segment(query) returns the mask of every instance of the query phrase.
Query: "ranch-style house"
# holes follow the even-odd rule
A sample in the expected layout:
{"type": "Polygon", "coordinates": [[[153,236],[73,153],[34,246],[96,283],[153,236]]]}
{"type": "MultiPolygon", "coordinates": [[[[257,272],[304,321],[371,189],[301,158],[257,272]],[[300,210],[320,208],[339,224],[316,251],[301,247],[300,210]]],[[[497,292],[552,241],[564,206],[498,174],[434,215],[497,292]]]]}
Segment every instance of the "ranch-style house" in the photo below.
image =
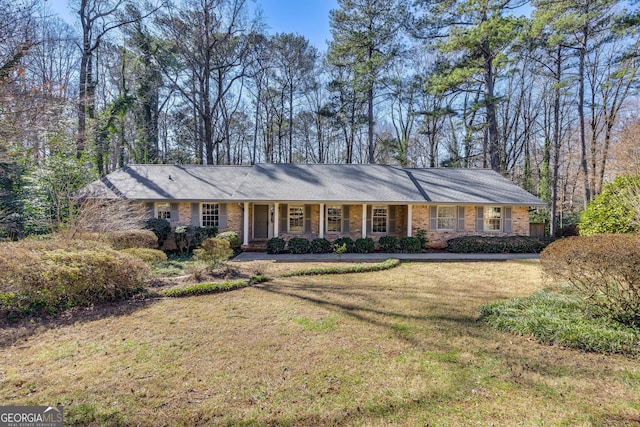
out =
{"type": "Polygon", "coordinates": [[[325,238],[331,241],[339,237],[348,236],[352,238],[371,237],[375,240],[384,235],[415,236],[419,229],[425,230],[431,247],[443,247],[450,238],[467,235],[502,236],[529,235],[529,209],[545,203],[494,171],[485,169],[433,168],[404,168],[396,166],[352,164],[257,164],[249,166],[161,165],[130,165],[111,173],[86,187],[84,193],[92,198],[135,201],[147,204],[149,217],[167,218],[173,227],[181,225],[214,226],[221,232],[230,230],[237,232],[244,247],[259,245],[275,235],[287,239],[292,237],[325,238]]]}

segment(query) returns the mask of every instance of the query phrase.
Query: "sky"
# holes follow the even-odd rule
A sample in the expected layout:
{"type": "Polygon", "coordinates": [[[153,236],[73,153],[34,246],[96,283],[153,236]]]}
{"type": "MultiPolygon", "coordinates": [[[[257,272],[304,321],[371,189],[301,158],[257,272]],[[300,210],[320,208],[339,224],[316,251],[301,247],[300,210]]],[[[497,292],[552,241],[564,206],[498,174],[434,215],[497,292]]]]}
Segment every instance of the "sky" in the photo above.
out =
{"type": "MultiPolygon", "coordinates": [[[[329,11],[338,7],[337,0],[256,0],[257,5],[261,8],[263,17],[270,34],[279,33],[292,33],[304,36],[321,51],[326,51],[327,42],[330,38],[329,23],[329,11]]],[[[75,24],[67,6],[68,0],[45,0],[52,10],[71,24],[75,24]]]]}

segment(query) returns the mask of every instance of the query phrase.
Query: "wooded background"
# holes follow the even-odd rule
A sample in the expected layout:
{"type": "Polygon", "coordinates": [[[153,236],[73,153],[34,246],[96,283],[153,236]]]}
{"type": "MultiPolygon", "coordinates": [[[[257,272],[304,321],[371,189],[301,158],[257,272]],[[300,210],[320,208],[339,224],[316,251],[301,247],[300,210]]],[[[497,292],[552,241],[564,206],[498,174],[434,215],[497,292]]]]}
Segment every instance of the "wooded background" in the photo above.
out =
{"type": "Polygon", "coordinates": [[[87,182],[129,163],[249,164],[263,162],[396,164],[409,167],[482,167],[494,169],[551,204],[533,216],[550,224],[550,233],[567,224],[614,176],[640,173],[640,122],[638,84],[640,18],[637,1],[583,0],[340,0],[328,18],[332,37],[327,46],[315,47],[300,34],[269,34],[254,2],[247,0],[187,0],[181,1],[69,0],[74,26],[54,14],[43,0],[0,0],[0,220],[35,233],[64,222],[75,190],[87,182]]]}

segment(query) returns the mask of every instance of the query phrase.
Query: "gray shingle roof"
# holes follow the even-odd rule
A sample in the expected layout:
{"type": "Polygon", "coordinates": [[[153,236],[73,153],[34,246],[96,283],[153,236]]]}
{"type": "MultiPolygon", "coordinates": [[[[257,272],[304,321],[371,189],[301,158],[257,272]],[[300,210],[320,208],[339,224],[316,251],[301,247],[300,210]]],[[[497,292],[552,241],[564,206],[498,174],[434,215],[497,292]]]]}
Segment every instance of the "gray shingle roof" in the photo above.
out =
{"type": "Polygon", "coordinates": [[[252,166],[153,165],[131,165],[116,171],[86,187],[82,193],[86,197],[113,198],[147,201],[208,201],[249,202],[266,201],[289,202],[338,202],[416,204],[424,203],[445,204],[488,204],[533,206],[546,204],[540,200],[492,170],[478,169],[405,169],[400,167],[383,165],[271,164],[260,164],[252,166]]]}

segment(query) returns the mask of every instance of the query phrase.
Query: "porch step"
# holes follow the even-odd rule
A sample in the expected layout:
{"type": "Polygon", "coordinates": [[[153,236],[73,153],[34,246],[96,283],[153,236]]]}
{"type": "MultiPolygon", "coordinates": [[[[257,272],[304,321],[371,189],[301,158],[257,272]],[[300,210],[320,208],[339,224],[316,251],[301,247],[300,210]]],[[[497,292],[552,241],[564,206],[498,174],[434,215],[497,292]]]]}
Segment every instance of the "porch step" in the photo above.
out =
{"type": "Polygon", "coordinates": [[[248,245],[243,245],[241,249],[245,252],[266,252],[266,250],[267,240],[253,240],[255,241],[250,241],[248,245]]]}

